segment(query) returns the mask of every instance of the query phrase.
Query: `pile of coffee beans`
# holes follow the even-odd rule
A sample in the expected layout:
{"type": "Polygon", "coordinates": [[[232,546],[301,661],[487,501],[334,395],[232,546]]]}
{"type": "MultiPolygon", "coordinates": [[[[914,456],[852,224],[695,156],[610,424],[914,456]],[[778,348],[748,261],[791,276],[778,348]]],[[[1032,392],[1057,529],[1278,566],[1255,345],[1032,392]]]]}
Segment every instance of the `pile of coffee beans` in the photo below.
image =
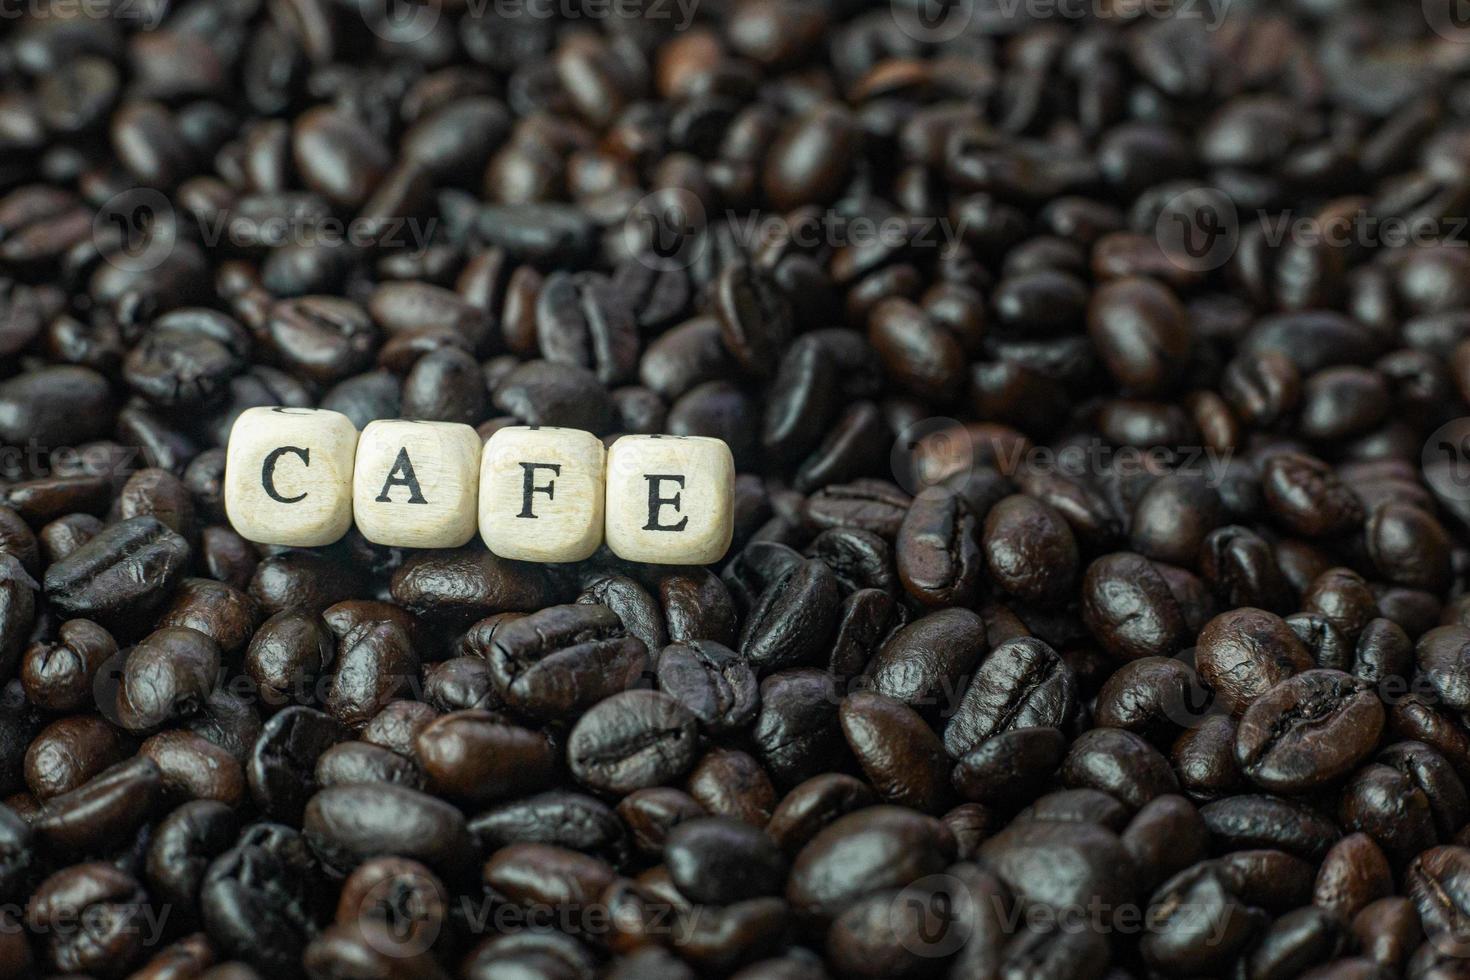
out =
{"type": "Polygon", "coordinates": [[[1353,980],[1470,977],[1470,32],[1446,4],[1349,0],[933,3],[821,0],[27,0],[0,8],[0,976],[359,980],[877,980],[1353,980]],[[734,544],[717,565],[510,561],[481,545],[420,551],[370,544],[358,531],[322,548],[253,546],[228,527],[221,501],[226,436],[240,414],[261,405],[460,423],[487,437],[512,425],[721,438],[735,459],[734,544]]]}

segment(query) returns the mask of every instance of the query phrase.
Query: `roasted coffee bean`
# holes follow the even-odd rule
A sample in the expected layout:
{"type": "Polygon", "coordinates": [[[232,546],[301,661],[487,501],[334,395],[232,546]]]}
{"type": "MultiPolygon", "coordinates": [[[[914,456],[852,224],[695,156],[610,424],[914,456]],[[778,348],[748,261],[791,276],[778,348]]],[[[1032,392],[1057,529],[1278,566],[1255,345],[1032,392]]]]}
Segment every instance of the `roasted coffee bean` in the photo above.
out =
{"type": "Polygon", "coordinates": [[[55,721],[43,728],[31,743],[25,755],[25,780],[32,794],[42,801],[77,788],[104,770],[128,757],[135,745],[124,733],[99,716],[73,715],[55,721]]]}
{"type": "Polygon", "coordinates": [[[1273,796],[1246,793],[1204,804],[1200,809],[1201,815],[1220,849],[1274,848],[1312,860],[1318,859],[1340,834],[1333,821],[1304,804],[1273,796]]]}
{"type": "Polygon", "coordinates": [[[102,862],[83,863],[57,872],[42,882],[27,907],[26,924],[33,931],[47,936],[45,954],[51,968],[61,972],[85,972],[120,976],[143,955],[144,944],[142,927],[147,897],[138,882],[127,873],[102,862]],[[77,929],[76,924],[83,916],[90,925],[86,930],[77,929]]]}
{"type": "Polygon", "coordinates": [[[1158,796],[1177,792],[1178,784],[1166,758],[1140,737],[1130,732],[1100,727],[1086,732],[1074,742],[1062,764],[1060,772],[1063,783],[1073,787],[1090,787],[1109,793],[1130,807],[1140,808],[1158,796]]]}
{"type": "Polygon", "coordinates": [[[1290,530],[1311,537],[1320,537],[1353,530],[1363,521],[1363,509],[1357,498],[1328,465],[1313,457],[1293,452],[1280,452],[1267,457],[1262,468],[1262,488],[1264,499],[1272,514],[1290,530]]]}
{"type": "Polygon", "coordinates": [[[226,955],[244,961],[263,973],[294,969],[320,916],[328,911],[321,897],[313,892],[323,881],[318,861],[299,832],[282,824],[260,823],[245,830],[237,844],[211,862],[201,882],[199,899],[206,932],[214,945],[226,955]]]}
{"type": "Polygon", "coordinates": [[[1432,940],[1438,937],[1451,942],[1465,933],[1467,908],[1464,886],[1464,874],[1470,853],[1466,848],[1452,845],[1429,848],[1414,859],[1405,871],[1404,889],[1418,911],[1425,933],[1432,940]]]}
{"type": "Polygon", "coordinates": [[[428,551],[413,556],[394,572],[390,587],[394,600],[415,614],[430,620],[468,624],[497,612],[534,610],[549,604],[550,585],[536,567],[507,561],[484,551],[467,549],[458,551],[428,551]]]}
{"type": "Polygon", "coordinates": [[[549,608],[495,627],[492,637],[476,638],[481,626],[473,628],[465,641],[470,651],[484,656],[496,691],[508,706],[523,714],[540,718],[563,718],[579,714],[607,696],[635,686],[645,670],[647,654],[642,641],[627,635],[617,614],[606,606],[580,603],[549,608]]]}
{"type": "Polygon", "coordinates": [[[55,849],[95,852],[115,846],[127,839],[151,816],[162,792],[162,775],[157,765],[140,755],[105,770],[78,787],[39,804],[30,821],[39,838],[55,849]]]}
{"type": "Polygon", "coordinates": [[[737,615],[730,593],[718,576],[705,569],[690,569],[663,574],[656,581],[656,591],[663,608],[668,641],[678,643],[707,638],[733,648],[737,646],[738,626],[737,615]]]}
{"type": "Polygon", "coordinates": [[[1464,710],[1463,705],[1470,706],[1470,687],[1466,687],[1470,679],[1470,662],[1466,658],[1470,651],[1470,631],[1461,626],[1441,626],[1421,636],[1415,648],[1415,658],[1424,678],[1447,707],[1457,710],[1464,710]]]}
{"type": "Polygon", "coordinates": [[[1021,638],[1002,643],[984,659],[944,730],[944,744],[952,757],[959,758],[995,735],[1005,731],[1038,726],[1064,728],[1070,725],[1079,707],[1076,681],[1071,669],[1049,645],[1035,638],[1021,638]]]}
{"type": "Polygon", "coordinates": [[[811,664],[819,660],[818,654],[830,642],[836,623],[840,599],[838,581],[826,563],[818,559],[810,559],[793,566],[766,586],[748,614],[740,640],[740,655],[762,673],[811,664]]]}
{"type": "Polygon", "coordinates": [[[1247,906],[1236,896],[1224,871],[1218,864],[1206,861],[1185,870],[1163,884],[1155,895],[1150,908],[1152,931],[1140,943],[1141,951],[1152,968],[1182,975],[1198,974],[1219,968],[1244,951],[1262,929],[1265,917],[1260,910],[1247,906]]]}
{"type": "Polygon", "coordinates": [[[552,790],[490,808],[469,822],[468,828],[487,853],[514,842],[530,842],[550,844],[599,856],[615,864],[622,864],[627,858],[630,845],[624,820],[607,805],[587,795],[561,790],[552,790]]]}
{"type": "Polygon", "coordinates": [[[850,527],[869,531],[891,539],[896,535],[908,508],[912,501],[900,488],[879,480],[863,479],[840,485],[829,485],[812,494],[805,503],[804,517],[818,527],[850,527]]]}
{"type": "Polygon", "coordinates": [[[702,817],[682,822],[671,831],[663,849],[664,860],[674,884],[691,900],[705,904],[727,905],[746,899],[780,892],[786,874],[786,860],[777,846],[765,833],[744,823],[721,817],[702,817]]]}
{"type": "Polygon", "coordinates": [[[451,805],[413,789],[393,784],[348,784],[319,790],[308,802],[303,817],[303,835],[324,863],[341,871],[369,858],[390,855],[418,860],[446,875],[460,873],[465,856],[473,853],[473,845],[461,814],[451,805]]]}
{"type": "Polygon", "coordinates": [[[881,799],[930,813],[938,812],[949,800],[948,772],[949,765],[942,742],[919,714],[899,701],[869,692],[857,692],[845,698],[839,709],[839,718],[848,744],[881,799]]]}
{"type": "Polygon", "coordinates": [[[1148,656],[1170,656],[1184,643],[1186,626],[1180,604],[1156,567],[1141,555],[1122,552],[1098,558],[1088,568],[1082,581],[1082,615],[1092,636],[1114,656],[1125,660],[1148,656]]]}
{"type": "Polygon", "coordinates": [[[759,706],[758,682],[751,665],[728,648],[708,640],[697,640],[687,644],[674,644],[664,648],[657,660],[656,681],[658,689],[680,701],[696,716],[702,728],[713,734],[736,731],[745,727],[754,719],[759,706]]]}
{"type": "Polygon", "coordinates": [[[980,523],[967,501],[957,494],[937,493],[918,497],[906,513],[895,542],[898,573],[906,591],[924,606],[971,605],[977,597],[981,580],[982,554],[980,544],[980,523]]]}
{"type": "Polygon", "coordinates": [[[985,655],[988,645],[985,622],[975,613],[962,609],[945,609],[925,616],[892,634],[880,649],[868,669],[874,691],[931,714],[947,708],[985,655]]]}
{"type": "Polygon", "coordinates": [[[665,784],[685,773],[695,761],[697,717],[677,700],[659,691],[637,690],[614,694],[586,712],[571,730],[566,743],[568,764],[574,777],[596,790],[623,795],[638,789],[665,784]]]}
{"type": "Polygon", "coordinates": [[[1166,794],[1155,798],[1143,806],[1128,824],[1120,837],[1139,874],[1141,888],[1148,889],[1206,857],[1209,834],[1194,806],[1181,796],[1166,794]]]}
{"type": "Polygon", "coordinates": [[[234,845],[239,829],[239,821],[232,807],[216,800],[197,800],[182,804],[160,821],[149,844],[146,860],[146,882],[151,892],[166,901],[191,909],[197,904],[201,884],[211,862],[234,845]]]}
{"type": "Polygon", "coordinates": [[[830,763],[844,756],[844,740],[838,719],[839,693],[832,675],[812,668],[774,673],[762,682],[760,690],[760,709],[750,733],[755,753],[779,787],[789,788],[821,772],[830,763]]]}
{"type": "Polygon", "coordinates": [[[187,718],[201,711],[216,683],[221,667],[221,651],[218,644],[207,635],[187,627],[164,627],[151,634],[124,655],[112,710],[118,723],[130,731],[142,732],[187,718]]]}
{"type": "Polygon", "coordinates": [[[954,787],[966,799],[998,806],[1006,806],[1033,797],[1047,782],[1060,764],[1066,749],[1066,739],[1058,729],[1047,727],[1029,727],[1005,731],[985,740],[959,758],[953,771],[954,787]]]}
{"type": "Polygon", "coordinates": [[[1339,816],[1346,829],[1368,833],[1398,864],[1436,842],[1437,834],[1427,795],[1406,774],[1386,765],[1374,763],[1362,767],[1344,784],[1339,805],[1339,816]]]}
{"type": "Polygon", "coordinates": [[[785,896],[797,910],[822,920],[839,914],[848,904],[866,894],[885,888],[899,888],[945,868],[954,854],[955,841],[941,821],[895,806],[875,806],[853,812],[837,819],[815,835],[794,858],[785,896]]]}
{"type": "Polygon", "coordinates": [[[518,727],[489,712],[468,709],[441,715],[419,731],[414,744],[415,755],[427,776],[430,785],[437,793],[482,802],[518,797],[549,785],[554,774],[555,756],[550,739],[538,732],[518,727]]]}
{"type": "Polygon", "coordinates": [[[733,818],[757,827],[762,827],[768,822],[777,802],[777,793],[769,775],[755,757],[741,750],[716,748],[701,756],[685,781],[685,786],[691,796],[709,813],[733,818]]]}
{"type": "Polygon", "coordinates": [[[1169,388],[1176,382],[1190,355],[1194,339],[1185,309],[1167,287],[1152,279],[1124,278],[1111,281],[1092,296],[1087,316],[1089,332],[1106,367],[1122,387],[1143,394],[1152,394],[1169,388]]]}
{"type": "Polygon", "coordinates": [[[425,777],[415,761],[392,751],[366,742],[353,741],[339,743],[326,751],[318,758],[314,775],[317,785],[323,788],[352,783],[391,783],[422,789],[425,777]]]}
{"type": "Polygon", "coordinates": [[[267,815],[283,821],[296,822],[315,789],[314,780],[306,775],[314,773],[318,758],[330,748],[348,737],[348,733],[330,716],[309,707],[291,706],[272,716],[262,729],[251,749],[246,771],[252,797],[257,806],[267,815]]]}
{"type": "Polygon", "coordinates": [[[84,619],[73,619],[61,624],[55,642],[38,642],[29,647],[22,658],[20,676],[26,695],[35,706],[51,711],[74,711],[92,705],[94,679],[102,668],[117,652],[117,644],[108,632],[96,624],[84,619]]]}
{"type": "Polygon", "coordinates": [[[1346,773],[1376,748],[1385,723],[1383,706],[1368,683],[1334,670],[1308,670],[1280,682],[1252,702],[1242,715],[1236,737],[1236,757],[1247,777],[1269,791],[1297,793],[1328,783],[1346,773]]]}
{"type": "Polygon", "coordinates": [[[981,845],[981,858],[1013,892],[1027,901],[1043,903],[1053,907],[1087,907],[1091,902],[1101,906],[1105,919],[1100,925],[1107,927],[1114,910],[1131,902],[1136,889],[1129,857],[1117,835],[1103,826],[1090,821],[1065,821],[1034,817],[1017,821],[981,845]]]}
{"type": "Polygon", "coordinates": [[[93,620],[106,628],[126,634],[137,634],[165,602],[182,577],[189,555],[188,543],[153,517],[145,515],[112,525],[65,559],[46,569],[45,592],[48,602],[67,617],[93,620]]]}
{"type": "Polygon", "coordinates": [[[1339,840],[1324,858],[1314,884],[1313,905],[1337,916],[1341,921],[1350,922],[1364,907],[1393,892],[1393,876],[1386,857],[1371,837],[1361,833],[1353,833],[1339,840]]]}
{"type": "Polygon", "coordinates": [[[1064,518],[1054,509],[1030,496],[1014,495],[997,502],[986,517],[982,544],[987,565],[993,579],[1002,590],[1025,602],[1053,602],[1070,588],[1075,578],[1078,562],[1077,544],[1064,518]]]}
{"type": "Polygon", "coordinates": [[[315,613],[302,610],[286,610],[263,622],[256,631],[245,654],[244,665],[247,674],[256,685],[263,700],[269,705],[283,705],[291,703],[314,703],[319,692],[318,681],[336,657],[335,642],[325,622],[315,613]]]}
{"type": "Polygon", "coordinates": [[[1213,690],[1224,708],[1238,715],[1278,683],[1313,666],[1312,658],[1287,623],[1279,617],[1265,610],[1243,607],[1219,615],[1209,621],[1199,635],[1195,661],[1201,677],[1213,690]]]}
{"type": "Polygon", "coordinates": [[[670,831],[683,821],[706,815],[702,806],[684,791],[668,787],[654,787],[634,791],[622,799],[616,807],[616,813],[628,828],[634,847],[645,858],[659,858],[670,831]]]}

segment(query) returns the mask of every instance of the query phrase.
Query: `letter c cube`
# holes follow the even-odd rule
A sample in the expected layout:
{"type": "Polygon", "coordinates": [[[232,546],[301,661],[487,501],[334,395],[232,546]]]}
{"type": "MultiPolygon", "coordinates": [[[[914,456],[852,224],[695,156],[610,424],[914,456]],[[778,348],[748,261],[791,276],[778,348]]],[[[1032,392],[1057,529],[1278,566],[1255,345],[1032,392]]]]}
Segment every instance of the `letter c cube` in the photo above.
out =
{"type": "Polygon", "coordinates": [[[352,487],[358,432],[346,415],[328,410],[285,407],[255,407],[242,412],[232,428],[228,444],[224,482],[225,507],[231,524],[239,534],[252,542],[297,547],[315,547],[333,543],[345,534],[353,522],[352,487]]]}

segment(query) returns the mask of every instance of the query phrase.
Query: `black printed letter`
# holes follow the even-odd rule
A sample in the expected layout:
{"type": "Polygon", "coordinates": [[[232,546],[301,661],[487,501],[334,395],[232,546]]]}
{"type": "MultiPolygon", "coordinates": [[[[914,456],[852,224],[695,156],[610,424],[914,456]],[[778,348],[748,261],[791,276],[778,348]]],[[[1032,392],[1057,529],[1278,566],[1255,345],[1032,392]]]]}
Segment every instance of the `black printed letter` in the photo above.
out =
{"type": "Polygon", "coordinates": [[[535,484],[536,469],[548,470],[555,475],[560,475],[561,464],[522,462],[523,472],[523,508],[517,517],[534,519],[539,516],[533,513],[532,498],[534,493],[545,493],[549,499],[554,499],[554,480],[539,486],[535,484]]]}
{"type": "Polygon", "coordinates": [[[401,447],[391,470],[379,495],[375,498],[375,502],[391,503],[390,491],[393,487],[400,486],[408,487],[410,491],[409,504],[428,504],[423,496],[410,459],[405,446],[401,447]]]}
{"type": "Polygon", "coordinates": [[[687,528],[688,516],[684,517],[675,524],[666,525],[658,523],[658,512],[661,506],[670,505],[677,513],[681,507],[681,493],[677,492],[668,497],[660,497],[659,485],[661,481],[671,481],[682,489],[686,479],[681,475],[662,475],[646,474],[645,478],[648,482],[648,522],[642,530],[679,532],[687,528]]]}
{"type": "Polygon", "coordinates": [[[281,496],[275,487],[273,478],[275,466],[278,460],[282,455],[291,454],[297,455],[302,461],[304,466],[309,466],[309,449],[291,446],[276,448],[265,457],[262,467],[261,477],[262,485],[266,493],[275,501],[287,504],[298,502],[307,496],[306,490],[291,498],[281,496]]]}

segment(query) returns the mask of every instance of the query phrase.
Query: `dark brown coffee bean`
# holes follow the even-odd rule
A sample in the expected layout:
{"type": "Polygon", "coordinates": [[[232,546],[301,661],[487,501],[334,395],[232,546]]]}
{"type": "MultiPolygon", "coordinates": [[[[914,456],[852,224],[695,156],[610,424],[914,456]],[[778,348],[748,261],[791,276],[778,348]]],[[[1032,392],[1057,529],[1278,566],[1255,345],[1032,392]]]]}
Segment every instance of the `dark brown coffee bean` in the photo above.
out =
{"type": "Polygon", "coordinates": [[[75,619],[62,623],[55,642],[38,642],[27,649],[21,663],[20,677],[27,696],[36,706],[52,711],[73,711],[92,705],[94,677],[117,652],[117,644],[105,629],[87,620],[75,619]]]}
{"type": "Polygon", "coordinates": [[[658,691],[638,690],[618,693],[593,706],[573,727],[567,741],[568,764],[574,776],[594,789],[624,795],[634,790],[665,784],[685,773],[695,760],[696,716],[671,696],[658,691]]]}
{"type": "Polygon", "coordinates": [[[66,559],[46,569],[45,593],[52,606],[71,618],[91,619],[110,629],[133,635],[161,607],[182,576],[190,552],[187,542],[151,516],[134,518],[111,526],[66,559]]]}
{"type": "Polygon", "coordinates": [[[1244,607],[1214,617],[1200,633],[1196,650],[1196,661],[1200,675],[1216,694],[1226,709],[1238,714],[1282,680],[1313,666],[1312,658],[1284,619],[1263,610],[1244,607]]]}
{"type": "Polygon", "coordinates": [[[1385,724],[1382,704],[1367,683],[1335,670],[1308,670],[1280,682],[1252,702],[1241,717],[1236,744],[1237,760],[1248,777],[1269,791],[1299,792],[1327,783],[1351,770],[1356,763],[1373,751],[1385,724]]]}
{"type": "Polygon", "coordinates": [[[1082,616],[1094,638],[1115,656],[1125,660],[1148,656],[1169,656],[1183,644],[1186,626],[1180,604],[1154,565],[1140,555],[1120,552],[1097,559],[1088,568],[1082,583],[1082,616]]]}
{"type": "Polygon", "coordinates": [[[1050,646],[1034,637],[1008,640],[991,652],[980,666],[944,731],[944,744],[952,757],[959,758],[995,735],[1005,731],[1036,726],[1062,728],[1068,727],[1078,708],[1076,681],[1071,669],[1050,646]]]}
{"type": "Polygon", "coordinates": [[[919,714],[899,701],[869,692],[857,692],[844,699],[839,709],[839,717],[848,745],[881,799],[929,813],[938,813],[949,801],[949,763],[942,742],[919,714]]]}
{"type": "Polygon", "coordinates": [[[414,743],[414,754],[427,775],[430,788],[440,794],[481,803],[526,795],[549,785],[556,765],[553,743],[541,733],[512,724],[496,714],[476,709],[443,714],[419,730],[414,743]]]}
{"type": "Polygon", "coordinates": [[[499,696],[516,711],[535,717],[562,718],[578,714],[607,696],[634,686],[645,670],[646,652],[641,641],[627,635],[616,613],[604,605],[580,604],[556,606],[489,628],[482,621],[464,639],[466,651],[486,658],[490,678],[499,696]]]}

